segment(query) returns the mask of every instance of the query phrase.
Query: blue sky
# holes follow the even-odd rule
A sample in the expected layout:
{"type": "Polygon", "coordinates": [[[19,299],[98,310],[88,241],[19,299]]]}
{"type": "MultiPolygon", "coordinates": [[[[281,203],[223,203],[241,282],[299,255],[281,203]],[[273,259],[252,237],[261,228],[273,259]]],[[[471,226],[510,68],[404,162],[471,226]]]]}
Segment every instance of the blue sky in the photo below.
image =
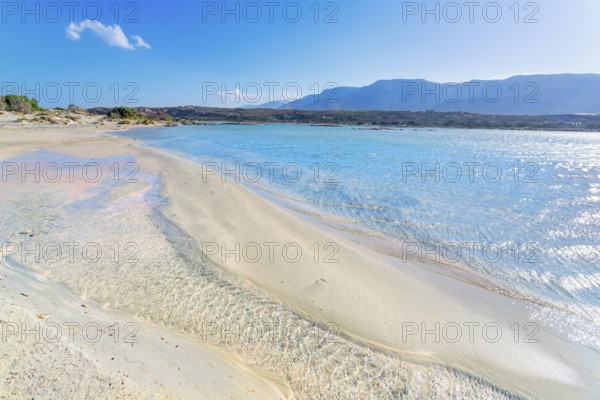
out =
{"type": "Polygon", "coordinates": [[[397,0],[359,1],[176,1],[98,1],[2,2],[0,12],[0,75],[4,94],[18,90],[37,97],[44,106],[65,106],[72,102],[86,107],[122,104],[134,106],[200,105],[232,107],[284,98],[293,99],[322,89],[329,83],[341,86],[363,86],[380,79],[421,78],[443,82],[458,82],[474,79],[501,78],[524,73],[600,73],[600,56],[594,42],[600,35],[600,2],[593,0],[518,2],[514,1],[476,2],[471,8],[463,2],[428,1],[426,7],[431,13],[423,13],[422,2],[405,2],[397,0]]]}

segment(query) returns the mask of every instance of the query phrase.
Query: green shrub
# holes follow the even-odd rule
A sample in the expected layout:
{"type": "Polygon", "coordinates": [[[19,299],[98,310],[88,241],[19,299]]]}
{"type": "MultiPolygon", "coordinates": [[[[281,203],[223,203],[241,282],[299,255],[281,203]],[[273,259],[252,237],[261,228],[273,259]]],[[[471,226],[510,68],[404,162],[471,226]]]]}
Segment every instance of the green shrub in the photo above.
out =
{"type": "Polygon", "coordinates": [[[129,119],[134,119],[139,117],[135,109],[130,107],[116,107],[109,111],[108,116],[112,118],[129,119]]]}
{"type": "Polygon", "coordinates": [[[161,114],[159,117],[160,120],[171,123],[175,120],[174,119],[172,115],[164,113],[166,114],[161,114]]]}
{"type": "Polygon", "coordinates": [[[13,95],[8,95],[0,98],[0,109],[5,109],[9,111],[13,111],[17,112],[28,113],[34,111],[43,111],[44,109],[39,106],[37,100],[32,98],[31,99],[25,96],[13,95]]]}

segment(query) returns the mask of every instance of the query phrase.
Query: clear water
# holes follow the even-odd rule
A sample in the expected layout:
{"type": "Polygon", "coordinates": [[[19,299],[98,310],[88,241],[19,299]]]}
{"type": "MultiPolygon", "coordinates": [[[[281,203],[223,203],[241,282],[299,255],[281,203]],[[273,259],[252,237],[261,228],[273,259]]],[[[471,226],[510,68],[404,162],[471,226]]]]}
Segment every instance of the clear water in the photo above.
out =
{"type": "MultiPolygon", "coordinates": [[[[29,267],[50,279],[64,283],[80,294],[82,301],[95,301],[110,309],[117,309],[188,335],[211,345],[221,347],[252,368],[268,374],[291,389],[298,399],[454,399],[458,398],[503,400],[521,398],[486,379],[454,367],[432,362],[425,363],[376,350],[339,335],[335,327],[315,323],[254,288],[222,275],[212,265],[199,263],[189,256],[190,240],[164,218],[160,211],[166,200],[159,196],[160,180],[156,173],[139,172],[136,176],[140,183],[133,188],[122,180],[115,181],[110,167],[116,162],[122,165],[133,160],[129,156],[82,160],[45,152],[35,152],[6,162],[25,162],[30,170],[35,162],[78,163],[83,166],[93,160],[106,172],[95,184],[79,178],[54,182],[12,179],[2,185],[0,198],[0,248],[12,243],[20,250],[0,257],[0,262],[13,269],[29,267]],[[209,336],[206,324],[222,327],[230,336],[209,336]],[[26,252],[37,245],[41,248],[59,248],[61,252],[26,252]],[[100,251],[88,253],[82,250],[91,243],[100,251]],[[66,251],[68,242],[75,251],[66,251]],[[30,229],[35,235],[21,234],[30,229]]],[[[48,385],[43,382],[34,389],[46,394],[48,385]]],[[[101,381],[109,398],[115,398],[108,384],[101,381]]],[[[81,177],[81,168],[76,168],[74,176],[81,177]]]]}
{"type": "Polygon", "coordinates": [[[315,211],[354,230],[382,236],[397,254],[460,266],[488,278],[510,292],[543,301],[552,306],[540,319],[564,326],[578,340],[600,347],[600,135],[595,133],[502,131],[439,129],[370,130],[349,127],[324,127],[289,125],[214,125],[130,130],[122,134],[205,164],[207,175],[218,166],[225,179],[233,180],[290,198],[292,204],[301,209],[315,211]]]}

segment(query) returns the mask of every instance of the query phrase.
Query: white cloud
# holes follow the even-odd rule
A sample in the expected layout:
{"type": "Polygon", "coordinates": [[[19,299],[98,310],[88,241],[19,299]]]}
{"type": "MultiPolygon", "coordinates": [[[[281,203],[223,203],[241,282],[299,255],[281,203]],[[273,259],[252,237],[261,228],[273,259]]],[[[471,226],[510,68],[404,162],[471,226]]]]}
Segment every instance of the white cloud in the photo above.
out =
{"type": "Polygon", "coordinates": [[[132,35],[131,37],[135,42],[135,46],[137,47],[141,47],[147,49],[151,49],[151,46],[147,43],[138,35],[132,35]]]}
{"type": "Polygon", "coordinates": [[[131,36],[134,41],[133,45],[127,37],[120,26],[116,24],[112,26],[106,26],[98,21],[84,20],[78,24],[70,23],[66,30],[67,36],[70,39],[76,41],[81,39],[81,33],[87,30],[89,30],[98,36],[110,46],[133,50],[137,48],[144,48],[149,49],[152,47],[139,36],[135,35],[131,36]]]}

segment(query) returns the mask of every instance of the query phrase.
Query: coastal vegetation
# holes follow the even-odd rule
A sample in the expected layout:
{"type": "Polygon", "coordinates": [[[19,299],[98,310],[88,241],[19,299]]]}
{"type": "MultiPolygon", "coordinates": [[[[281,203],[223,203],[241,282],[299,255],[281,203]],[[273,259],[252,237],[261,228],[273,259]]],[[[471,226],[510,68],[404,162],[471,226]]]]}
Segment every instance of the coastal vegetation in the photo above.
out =
{"type": "Polygon", "coordinates": [[[124,119],[139,119],[140,115],[138,114],[134,108],[128,107],[116,107],[112,109],[111,109],[108,114],[109,117],[117,119],[117,118],[124,119]]]}
{"type": "Polygon", "coordinates": [[[571,114],[559,115],[501,115],[479,114],[464,112],[446,112],[424,111],[419,112],[401,111],[325,111],[215,108],[184,106],[185,107],[141,108],[120,110],[103,108],[91,108],[88,112],[99,115],[123,115],[127,118],[143,120],[147,118],[169,123],[174,122],[180,124],[201,124],[215,122],[242,124],[270,123],[281,124],[289,123],[319,125],[347,125],[369,127],[400,128],[434,128],[487,129],[531,130],[600,131],[600,115],[571,114]]]}
{"type": "Polygon", "coordinates": [[[77,122],[78,116],[85,114],[100,115],[124,125],[190,125],[217,122],[239,124],[252,124],[271,123],[275,124],[348,125],[372,129],[443,128],[476,129],[539,130],[584,131],[600,131],[600,115],[575,114],[555,115],[501,115],[477,114],[465,112],[407,111],[346,111],[340,110],[328,111],[212,108],[191,106],[151,108],[143,107],[135,108],[122,106],[111,108],[94,108],[86,110],[73,104],[69,105],[68,109],[57,107],[51,110],[42,109],[36,100],[25,96],[8,95],[0,97],[0,112],[9,111],[25,114],[35,114],[35,121],[57,123],[53,117],[56,112],[65,113],[65,117],[73,122],[77,122]]]}
{"type": "Polygon", "coordinates": [[[16,95],[10,94],[12,95],[0,96],[0,110],[11,111],[16,112],[27,113],[34,112],[43,111],[44,109],[40,107],[36,99],[30,98],[26,96],[22,96],[16,95]]]}
{"type": "Polygon", "coordinates": [[[157,123],[166,123],[168,124],[173,123],[174,120],[172,116],[166,113],[149,115],[147,114],[140,114],[136,109],[129,107],[121,107],[123,106],[113,108],[108,111],[107,116],[112,119],[119,120],[121,124],[134,124],[153,125],[157,123]]]}

